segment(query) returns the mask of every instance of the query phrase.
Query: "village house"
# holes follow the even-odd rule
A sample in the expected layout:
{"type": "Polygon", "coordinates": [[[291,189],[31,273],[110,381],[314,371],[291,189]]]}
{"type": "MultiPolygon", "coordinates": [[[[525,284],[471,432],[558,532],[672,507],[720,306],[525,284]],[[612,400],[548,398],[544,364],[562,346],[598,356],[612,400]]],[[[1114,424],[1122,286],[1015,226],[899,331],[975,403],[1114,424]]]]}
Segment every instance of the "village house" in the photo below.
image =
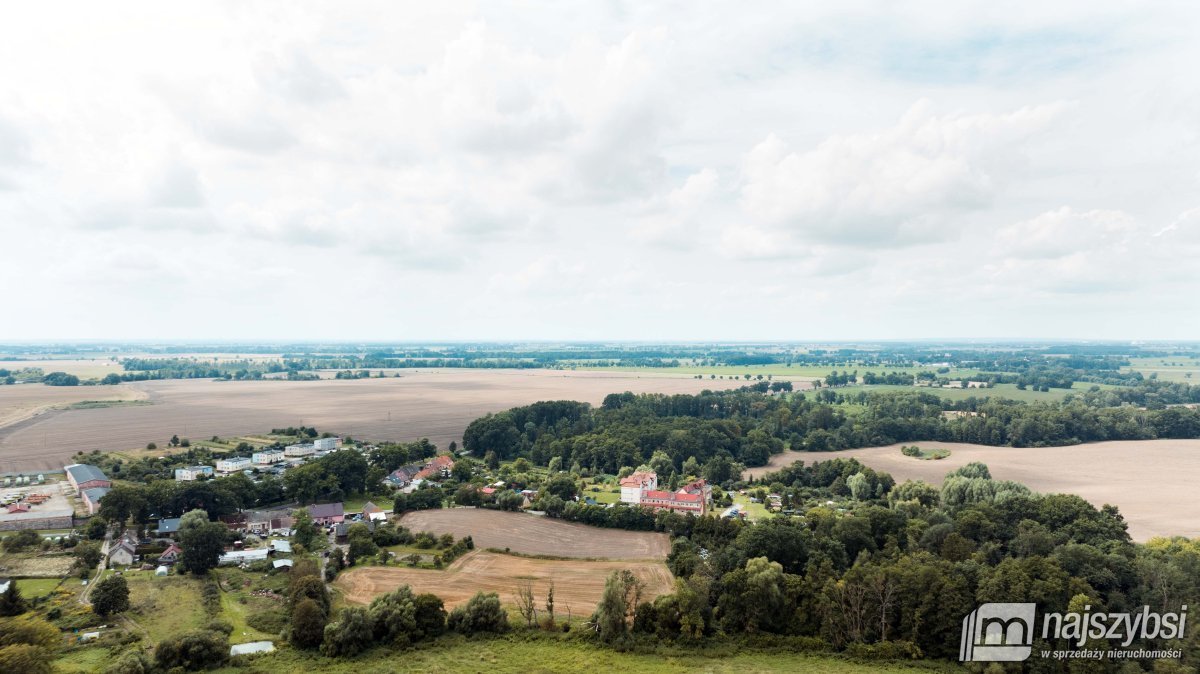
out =
{"type": "Polygon", "coordinates": [[[242,530],[259,535],[263,535],[276,532],[290,531],[296,521],[287,508],[261,511],[247,511],[239,514],[237,518],[222,519],[230,529],[242,530]]]}
{"type": "Polygon", "coordinates": [[[182,552],[182,550],[177,543],[171,543],[165,551],[159,555],[159,564],[173,564],[177,562],[182,552]]]}
{"type": "Polygon", "coordinates": [[[314,522],[324,526],[340,523],[344,520],[344,514],[343,503],[337,502],[338,503],[316,504],[308,507],[308,511],[314,522]]]}
{"type": "Polygon", "coordinates": [[[178,468],[174,470],[174,479],[177,481],[194,481],[202,477],[212,477],[214,473],[213,467],[205,465],[197,465],[184,468],[178,468]]]}
{"type": "Polygon", "coordinates": [[[371,502],[364,503],[362,510],[362,516],[364,520],[371,521],[386,521],[387,516],[383,509],[371,502]]]}
{"type": "Polygon", "coordinates": [[[988,388],[990,383],[986,381],[966,381],[966,388],[988,388]]]}
{"type": "Polygon", "coordinates": [[[231,458],[223,459],[217,461],[215,466],[218,473],[228,474],[248,469],[252,466],[252,459],[245,457],[235,457],[231,458]]]}
{"type": "Polygon", "coordinates": [[[418,473],[422,468],[418,465],[412,465],[399,468],[394,471],[384,478],[384,482],[397,489],[405,487],[412,483],[418,473]]]}
{"type": "Polygon", "coordinates": [[[159,520],[155,534],[161,537],[172,537],[178,533],[181,518],[163,518],[159,520]]]}
{"type": "Polygon", "coordinates": [[[454,461],[452,456],[448,454],[444,454],[433,458],[416,474],[415,478],[425,480],[444,478],[450,477],[451,471],[454,465],[454,461]]]}
{"type": "Polygon", "coordinates": [[[77,492],[85,489],[101,487],[108,488],[112,486],[111,482],[100,469],[95,466],[84,464],[72,464],[64,467],[69,482],[77,492]]]}
{"type": "Polygon", "coordinates": [[[129,566],[135,563],[137,557],[136,550],[136,543],[132,537],[131,533],[127,532],[121,538],[110,550],[108,554],[108,559],[109,565],[116,565],[129,566]]]}
{"type": "Polygon", "coordinates": [[[653,509],[664,509],[677,512],[701,515],[706,513],[712,501],[711,488],[704,479],[698,479],[682,486],[675,491],[657,489],[657,474],[650,471],[641,471],[621,480],[622,493],[621,502],[653,509]]]}

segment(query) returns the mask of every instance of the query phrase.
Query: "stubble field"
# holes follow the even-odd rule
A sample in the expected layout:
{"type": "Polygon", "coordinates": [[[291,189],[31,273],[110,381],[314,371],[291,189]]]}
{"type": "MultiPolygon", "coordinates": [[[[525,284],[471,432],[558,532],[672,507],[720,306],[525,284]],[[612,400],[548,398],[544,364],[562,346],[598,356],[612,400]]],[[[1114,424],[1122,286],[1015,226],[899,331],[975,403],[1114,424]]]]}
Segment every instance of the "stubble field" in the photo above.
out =
{"type": "Polygon", "coordinates": [[[495,369],[491,370],[428,370],[406,372],[400,378],[306,381],[253,381],[169,380],[138,382],[120,386],[59,389],[38,385],[0,386],[0,400],[27,406],[48,397],[62,403],[99,399],[101,395],[143,397],[154,404],[90,409],[52,410],[0,427],[0,472],[58,469],[78,451],[116,451],[140,448],[153,441],[161,447],[174,434],[195,439],[262,433],[276,427],[304,425],[339,434],[375,440],[407,441],[427,437],[444,449],[452,439],[461,443],[463,430],[475,417],[540,400],[569,399],[599,404],[607,394],[629,390],[634,392],[693,393],[737,384],[703,381],[680,375],[495,369]]]}
{"type": "Polygon", "coordinates": [[[442,598],[448,609],[465,603],[477,592],[497,592],[503,604],[515,605],[515,591],[520,584],[529,582],[540,606],[552,581],[558,614],[565,618],[568,607],[574,616],[586,616],[594,610],[602,595],[606,578],[614,571],[629,569],[644,583],[642,600],[650,600],[673,589],[673,578],[664,563],[611,560],[552,560],[527,558],[481,550],[476,550],[460,558],[442,571],[401,567],[360,567],[341,573],[335,583],[349,602],[367,604],[375,597],[407,584],[417,592],[430,592],[442,598]]]}
{"type": "Polygon", "coordinates": [[[430,531],[437,534],[452,533],[456,539],[470,535],[478,548],[507,548],[520,554],[584,558],[664,560],[671,549],[667,534],[606,529],[525,514],[473,508],[455,508],[411,512],[401,517],[400,524],[414,532],[430,531]]]}
{"type": "Polygon", "coordinates": [[[1200,536],[1200,501],[1194,498],[1196,477],[1200,475],[1200,440],[1186,440],[1113,441],[1051,448],[1012,448],[957,443],[915,442],[922,449],[944,448],[952,451],[950,457],[935,461],[914,459],[900,454],[900,444],[833,452],[788,452],[772,457],[769,466],[750,469],[747,473],[756,477],[798,460],[807,464],[839,457],[854,458],[875,469],[889,473],[899,482],[916,478],[939,486],[947,473],[972,461],[987,463],[993,478],[1021,482],[1036,492],[1077,494],[1097,506],[1115,504],[1129,524],[1129,532],[1135,541],[1145,541],[1155,536],[1200,536]]]}

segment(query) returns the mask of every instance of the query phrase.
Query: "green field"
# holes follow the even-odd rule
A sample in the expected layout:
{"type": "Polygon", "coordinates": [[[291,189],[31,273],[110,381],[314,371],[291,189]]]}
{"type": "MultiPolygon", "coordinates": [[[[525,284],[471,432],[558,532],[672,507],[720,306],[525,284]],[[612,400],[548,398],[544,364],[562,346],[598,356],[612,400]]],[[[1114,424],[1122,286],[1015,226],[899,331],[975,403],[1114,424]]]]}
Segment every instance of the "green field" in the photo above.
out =
{"type": "Polygon", "coordinates": [[[126,571],[125,575],[130,589],[130,610],[127,614],[149,637],[154,644],[167,637],[200,627],[208,620],[201,600],[200,581],[192,577],[178,576],[156,577],[153,572],[126,571]]]}
{"type": "Polygon", "coordinates": [[[764,519],[771,516],[764,503],[752,503],[748,495],[743,495],[730,491],[734,504],[740,506],[741,511],[746,513],[746,518],[751,521],[756,521],[764,519]]]}
{"type": "Polygon", "coordinates": [[[17,586],[23,596],[28,599],[33,599],[49,595],[63,580],[59,578],[22,578],[16,580],[17,586]]]}
{"type": "Polygon", "coordinates": [[[1121,369],[1125,371],[1137,371],[1148,377],[1155,375],[1158,380],[1191,383],[1200,383],[1200,358],[1176,356],[1161,358],[1130,358],[1131,365],[1121,369]]]}
{"type": "MultiPolygon", "coordinates": [[[[700,655],[682,648],[668,655],[622,653],[565,638],[513,636],[488,640],[447,637],[413,650],[378,649],[352,660],[331,660],[315,654],[286,649],[252,660],[254,670],[276,672],[319,672],[353,674],[378,674],[398,672],[425,672],[439,674],[487,672],[491,674],[568,673],[605,671],[656,674],[692,674],[699,672],[718,674],[755,674],[773,672],[824,674],[884,674],[900,672],[963,671],[946,665],[936,668],[886,663],[859,663],[825,655],[784,652],[740,652],[728,655],[714,655],[715,649],[700,655]]],[[[221,672],[236,672],[241,670],[226,668],[221,672]]]]}

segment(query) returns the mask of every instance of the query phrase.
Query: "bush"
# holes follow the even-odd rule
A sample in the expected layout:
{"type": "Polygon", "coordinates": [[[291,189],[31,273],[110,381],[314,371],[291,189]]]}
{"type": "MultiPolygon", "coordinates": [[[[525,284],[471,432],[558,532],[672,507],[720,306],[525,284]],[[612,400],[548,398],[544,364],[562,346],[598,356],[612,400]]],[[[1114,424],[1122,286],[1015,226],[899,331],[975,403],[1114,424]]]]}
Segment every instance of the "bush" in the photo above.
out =
{"type": "Polygon", "coordinates": [[[259,631],[269,634],[279,634],[287,624],[288,618],[286,613],[281,609],[271,609],[249,614],[246,619],[247,625],[259,631]]]}
{"type": "Polygon", "coordinates": [[[205,630],[196,630],[168,637],[161,641],[155,649],[155,659],[159,668],[166,670],[177,667],[187,670],[199,670],[223,665],[229,659],[229,640],[225,635],[205,630]]]}
{"type": "Polygon", "coordinates": [[[845,653],[849,657],[862,660],[887,660],[918,659],[922,657],[922,650],[912,642],[904,641],[886,641],[873,644],[852,643],[847,646],[845,653]]]}
{"type": "Polygon", "coordinates": [[[153,670],[153,663],[139,650],[130,650],[125,653],[105,670],[105,674],[150,674],[153,670]]]}
{"type": "Polygon", "coordinates": [[[502,633],[508,631],[508,615],[501,606],[497,593],[487,593],[479,592],[465,605],[457,607],[450,613],[447,624],[450,630],[464,634],[471,634],[479,632],[502,633]]]}
{"type": "Polygon", "coordinates": [[[14,534],[6,537],[0,542],[0,546],[7,552],[18,552],[39,545],[42,541],[42,537],[34,530],[22,530],[14,534]]]}
{"type": "Polygon", "coordinates": [[[343,609],[338,621],[325,626],[323,642],[321,646],[321,653],[329,657],[351,657],[369,648],[374,642],[371,622],[367,609],[355,607],[343,609]]]}

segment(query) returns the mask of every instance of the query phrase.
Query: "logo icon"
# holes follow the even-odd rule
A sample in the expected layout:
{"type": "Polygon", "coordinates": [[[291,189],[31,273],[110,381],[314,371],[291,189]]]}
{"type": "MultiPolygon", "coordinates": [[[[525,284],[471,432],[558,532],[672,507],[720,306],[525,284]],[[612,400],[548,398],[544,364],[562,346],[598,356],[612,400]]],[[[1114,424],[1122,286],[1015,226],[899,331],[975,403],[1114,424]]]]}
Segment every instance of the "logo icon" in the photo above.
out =
{"type": "Polygon", "coordinates": [[[964,618],[960,646],[960,661],[993,662],[1014,662],[1026,660],[1032,652],[1035,622],[1036,603],[988,603],[980,606],[964,618]]]}

